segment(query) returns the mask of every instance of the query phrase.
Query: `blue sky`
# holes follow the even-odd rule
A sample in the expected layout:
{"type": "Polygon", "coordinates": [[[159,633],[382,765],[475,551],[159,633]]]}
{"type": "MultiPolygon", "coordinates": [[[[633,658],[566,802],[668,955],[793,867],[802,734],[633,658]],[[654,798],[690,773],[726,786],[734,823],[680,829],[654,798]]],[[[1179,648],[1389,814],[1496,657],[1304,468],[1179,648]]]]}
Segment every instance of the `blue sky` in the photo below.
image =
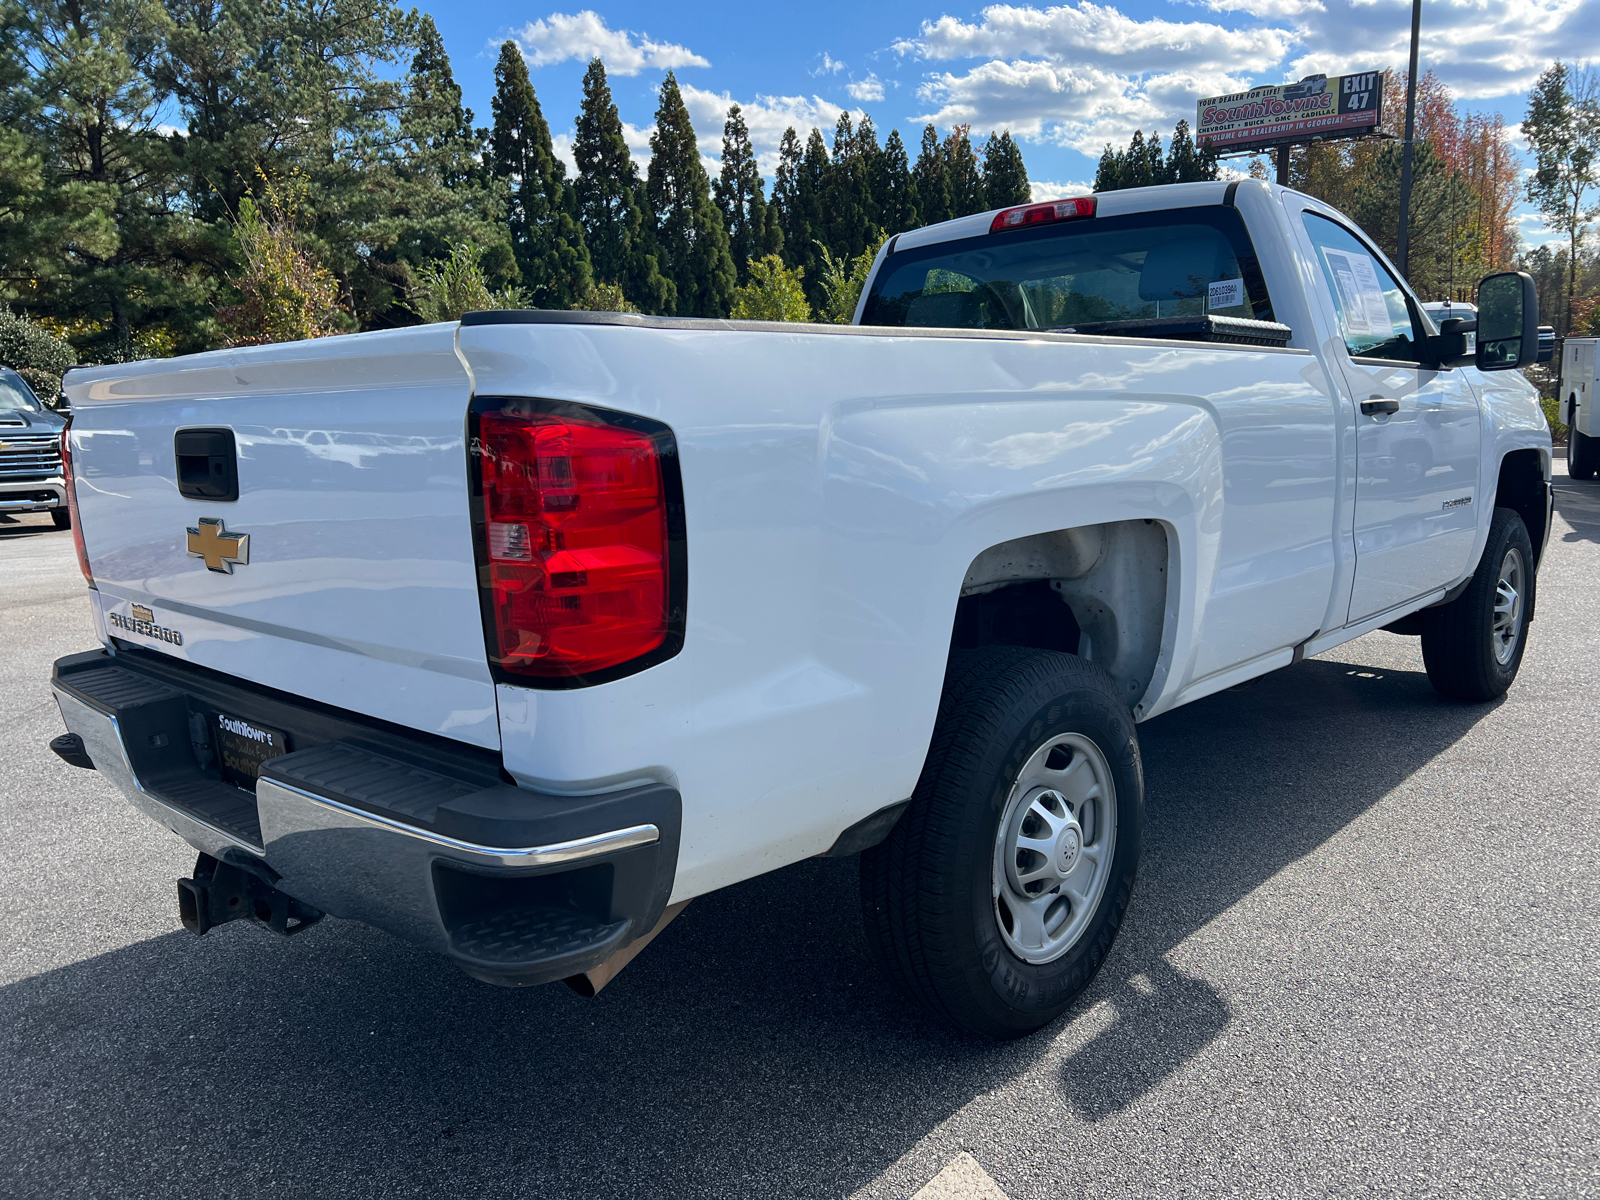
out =
{"type": "MultiPolygon", "coordinates": [[[[1201,96],[1349,69],[1405,67],[1410,0],[1136,0],[1115,4],[945,6],[929,0],[870,4],[817,0],[800,6],[708,3],[679,6],[626,2],[548,7],[489,0],[474,5],[422,3],[441,29],[459,82],[480,124],[489,123],[493,63],[503,39],[521,44],[560,150],[569,136],[587,60],[597,52],[605,62],[630,142],[643,160],[662,75],[675,69],[706,155],[716,157],[728,104],[741,103],[769,179],[784,127],[831,129],[841,109],[870,112],[882,136],[897,126],[914,154],[923,124],[970,123],[976,135],[1006,127],[1019,137],[1038,199],[1083,190],[1105,142],[1123,143],[1136,127],[1165,137],[1201,96]]],[[[1473,110],[1500,111],[1514,129],[1525,110],[1527,88],[1558,53],[1570,61],[1600,58],[1600,0],[1424,0],[1422,68],[1432,68],[1473,110]]],[[[1547,239],[1536,216],[1523,210],[1521,229],[1529,243],[1547,239]]]]}

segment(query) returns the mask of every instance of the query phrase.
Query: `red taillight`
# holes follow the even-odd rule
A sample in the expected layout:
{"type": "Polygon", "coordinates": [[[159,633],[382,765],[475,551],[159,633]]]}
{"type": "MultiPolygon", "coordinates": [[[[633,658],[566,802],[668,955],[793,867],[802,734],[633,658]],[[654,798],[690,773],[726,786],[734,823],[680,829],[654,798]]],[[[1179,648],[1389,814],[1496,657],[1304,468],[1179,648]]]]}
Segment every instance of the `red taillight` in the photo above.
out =
{"type": "Polygon", "coordinates": [[[80,569],[89,587],[95,587],[86,550],[81,519],[76,494],[72,461],[70,424],[62,430],[61,445],[61,455],[66,495],[76,552],[80,569]]]}
{"type": "Polygon", "coordinates": [[[1095,216],[1096,199],[1090,196],[1007,209],[998,213],[992,221],[990,232],[993,233],[1047,223],[1095,216]]]}
{"type": "Polygon", "coordinates": [[[667,493],[657,439],[640,430],[564,415],[487,412],[479,416],[477,456],[480,471],[482,535],[480,551],[493,662],[511,674],[548,679],[589,675],[650,655],[667,641],[672,592],[667,493]]]}

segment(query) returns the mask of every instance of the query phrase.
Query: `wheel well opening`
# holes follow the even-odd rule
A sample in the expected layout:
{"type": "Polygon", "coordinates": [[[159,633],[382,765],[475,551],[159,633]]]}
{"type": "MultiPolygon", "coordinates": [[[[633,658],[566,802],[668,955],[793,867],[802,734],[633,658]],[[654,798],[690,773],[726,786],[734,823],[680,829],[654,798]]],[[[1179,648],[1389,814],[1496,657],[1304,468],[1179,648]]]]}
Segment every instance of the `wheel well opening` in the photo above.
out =
{"type": "Polygon", "coordinates": [[[1545,484],[1542,459],[1538,450],[1532,448],[1510,452],[1502,461],[1493,506],[1511,508],[1522,518],[1532,543],[1536,562],[1543,548],[1546,521],[1545,484]]]}
{"type": "Polygon", "coordinates": [[[965,575],[952,633],[952,649],[973,649],[990,645],[1010,645],[1078,654],[1104,668],[1118,684],[1130,707],[1136,707],[1155,682],[1160,666],[1167,602],[1169,551],[1165,527],[1153,520],[1132,520],[1043,533],[999,544],[978,555],[965,575]]]}

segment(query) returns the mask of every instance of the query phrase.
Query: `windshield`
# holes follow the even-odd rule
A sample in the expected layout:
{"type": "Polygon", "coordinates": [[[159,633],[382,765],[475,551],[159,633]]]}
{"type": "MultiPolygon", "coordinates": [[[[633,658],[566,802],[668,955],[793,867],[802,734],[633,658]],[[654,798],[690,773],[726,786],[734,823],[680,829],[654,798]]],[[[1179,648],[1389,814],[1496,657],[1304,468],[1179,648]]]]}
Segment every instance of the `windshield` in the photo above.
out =
{"type": "Polygon", "coordinates": [[[915,248],[886,257],[863,310],[863,325],[1092,331],[1106,323],[1214,314],[1271,321],[1272,307],[1243,221],[1233,207],[1215,206],[1081,219],[915,248]]]}
{"type": "Polygon", "coordinates": [[[41,406],[25,383],[20,378],[10,375],[0,375],[0,411],[17,410],[36,412],[41,411],[41,406]]]}

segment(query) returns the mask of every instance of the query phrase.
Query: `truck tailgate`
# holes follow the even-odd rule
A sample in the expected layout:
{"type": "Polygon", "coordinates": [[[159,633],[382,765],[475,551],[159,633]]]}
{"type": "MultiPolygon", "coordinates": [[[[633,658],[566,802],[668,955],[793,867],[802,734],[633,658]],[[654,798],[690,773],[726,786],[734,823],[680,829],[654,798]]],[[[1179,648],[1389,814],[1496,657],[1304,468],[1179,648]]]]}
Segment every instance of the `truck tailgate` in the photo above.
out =
{"type": "Polygon", "coordinates": [[[455,350],[452,324],[78,371],[69,375],[75,479],[84,539],[97,589],[97,617],[107,635],[267,686],[474,745],[499,748],[499,733],[476,584],[464,437],[472,384],[455,350]],[[203,499],[180,495],[175,439],[180,430],[232,431],[237,460],[238,499],[203,499]]]}

